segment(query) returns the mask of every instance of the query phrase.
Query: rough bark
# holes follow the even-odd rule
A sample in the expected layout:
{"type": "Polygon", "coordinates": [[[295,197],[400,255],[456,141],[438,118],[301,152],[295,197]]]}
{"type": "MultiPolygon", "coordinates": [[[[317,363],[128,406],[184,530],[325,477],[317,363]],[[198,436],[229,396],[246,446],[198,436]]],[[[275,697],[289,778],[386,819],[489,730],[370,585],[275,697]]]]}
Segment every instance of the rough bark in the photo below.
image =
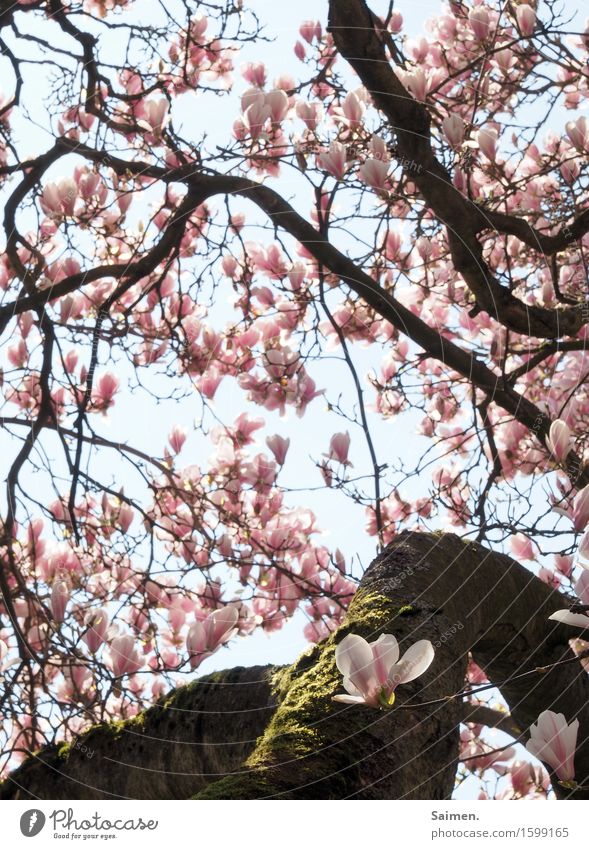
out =
{"type": "MultiPolygon", "coordinates": [[[[567,646],[573,629],[548,621],[549,614],[565,605],[564,598],[510,558],[449,534],[403,533],[388,546],[366,572],[343,627],[285,670],[273,670],[274,697],[269,691],[269,666],[218,673],[175,692],[134,721],[92,729],[78,741],[96,752],[91,760],[72,746],[37,755],[15,772],[0,791],[0,797],[82,798],[115,797],[154,798],[355,798],[442,799],[451,797],[457,765],[459,724],[470,711],[460,698],[447,698],[462,690],[469,650],[511,706],[508,733],[525,732],[541,711],[549,708],[581,721],[576,764],[578,781],[589,780],[589,678],[567,646]],[[334,659],[335,646],[350,631],[375,640],[380,633],[395,633],[403,650],[418,639],[429,638],[436,646],[435,661],[423,677],[398,689],[395,708],[385,712],[333,703],[332,696],[343,690],[334,659]]],[[[561,798],[589,798],[589,786],[572,791],[554,785],[561,798]]]]}
{"type": "MultiPolygon", "coordinates": [[[[565,663],[541,673],[536,668],[573,658],[567,642],[571,629],[546,620],[550,613],[563,606],[563,597],[510,558],[449,534],[402,533],[371,565],[352,604],[346,624],[325,643],[283,675],[283,700],[247,763],[250,772],[210,784],[197,798],[449,798],[452,793],[458,753],[458,726],[462,712],[461,700],[444,698],[461,690],[468,649],[507,699],[516,723],[524,732],[544,708],[564,712],[568,720],[580,718],[577,776],[581,782],[589,777],[589,679],[578,662],[565,663]],[[435,662],[420,681],[403,687],[396,708],[384,714],[356,707],[342,708],[330,701],[342,684],[333,659],[336,644],[350,631],[375,639],[382,632],[394,632],[405,646],[425,637],[437,644],[435,662]]],[[[561,797],[588,798],[588,786],[574,792],[554,786],[561,797]]]]}
{"type": "Polygon", "coordinates": [[[119,799],[123,798],[184,799],[197,792],[208,782],[239,768],[251,751],[273,712],[274,702],[270,687],[271,666],[257,666],[246,669],[237,668],[213,674],[173,691],[143,713],[130,720],[92,727],[71,745],[50,746],[31,756],[0,786],[0,799],[119,799]]]}

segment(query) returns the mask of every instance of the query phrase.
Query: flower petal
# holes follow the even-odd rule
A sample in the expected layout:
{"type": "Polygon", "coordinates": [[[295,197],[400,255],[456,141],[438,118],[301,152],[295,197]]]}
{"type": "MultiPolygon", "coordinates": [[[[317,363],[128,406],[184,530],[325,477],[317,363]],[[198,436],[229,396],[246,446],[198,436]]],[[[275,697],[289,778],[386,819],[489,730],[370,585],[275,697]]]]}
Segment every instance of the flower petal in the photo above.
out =
{"type": "Polygon", "coordinates": [[[349,679],[356,691],[366,696],[378,685],[374,668],[373,653],[367,641],[358,635],[350,634],[336,647],[335,657],[337,668],[343,675],[345,679],[349,679]]]}
{"type": "Polygon", "coordinates": [[[388,634],[383,634],[374,642],[370,644],[374,660],[375,670],[379,683],[384,686],[388,679],[389,671],[399,658],[399,650],[398,643],[394,635],[388,634]]]}
{"type": "Polygon", "coordinates": [[[585,629],[589,627],[589,616],[582,614],[578,614],[572,613],[568,610],[563,610],[557,611],[550,616],[549,615],[549,620],[557,621],[566,624],[585,629]]]}
{"type": "Polygon", "coordinates": [[[333,701],[349,704],[363,704],[366,702],[362,696],[358,696],[339,694],[333,697],[333,701]]]}
{"type": "Polygon", "coordinates": [[[414,680],[425,672],[434,660],[435,652],[433,646],[429,640],[420,640],[410,647],[402,657],[400,661],[393,666],[390,671],[389,680],[396,685],[414,680]]]}

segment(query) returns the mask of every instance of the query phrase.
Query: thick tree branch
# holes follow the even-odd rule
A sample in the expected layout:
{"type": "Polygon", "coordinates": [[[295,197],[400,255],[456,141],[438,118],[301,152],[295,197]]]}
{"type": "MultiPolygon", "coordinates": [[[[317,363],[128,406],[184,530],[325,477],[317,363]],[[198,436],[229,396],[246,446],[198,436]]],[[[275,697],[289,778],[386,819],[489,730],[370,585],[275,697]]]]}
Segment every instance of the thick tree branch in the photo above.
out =
{"type": "MultiPolygon", "coordinates": [[[[569,629],[548,621],[548,615],[563,605],[563,597],[510,558],[449,534],[403,533],[374,562],[365,575],[346,622],[334,635],[282,676],[283,700],[247,763],[249,773],[228,777],[207,787],[197,798],[448,798],[452,793],[458,753],[458,724],[464,717],[464,706],[452,694],[460,691],[469,650],[510,704],[513,728],[528,729],[542,711],[549,708],[580,720],[579,743],[576,759],[577,778],[581,783],[589,778],[589,679],[579,662],[549,666],[572,656],[568,643],[569,629]],[[437,645],[435,662],[420,680],[404,687],[398,693],[398,706],[385,714],[356,706],[343,709],[331,701],[342,685],[334,661],[335,645],[350,631],[372,639],[385,632],[395,633],[404,647],[425,637],[437,645]]],[[[570,792],[554,784],[560,797],[589,798],[589,785],[570,792]]]]}
{"type": "Polygon", "coordinates": [[[589,319],[583,306],[552,310],[523,303],[498,281],[484,260],[477,232],[494,227],[493,216],[473,204],[454,187],[448,172],[436,157],[431,144],[430,121],[426,107],[411,97],[394,72],[388,60],[384,42],[376,26],[376,20],[364,0],[329,0],[329,28],[338,50],[356,72],[371,95],[376,106],[383,112],[396,135],[400,154],[407,161],[412,162],[411,177],[431,210],[446,227],[449,245],[455,270],[461,274],[477,301],[478,306],[507,327],[521,334],[542,338],[559,338],[566,335],[575,335],[589,319]]]}
{"type": "MultiPolygon", "coordinates": [[[[176,691],[136,719],[114,726],[94,727],[66,750],[51,749],[29,760],[4,783],[0,798],[32,796],[59,798],[177,798],[195,793],[201,798],[450,798],[458,760],[458,733],[460,722],[486,723],[520,738],[545,708],[563,712],[569,721],[580,718],[576,767],[579,783],[589,779],[589,678],[568,647],[570,628],[548,621],[548,615],[563,606],[563,597],[510,558],[450,534],[403,533],[377,558],[366,573],[343,626],[332,637],[301,657],[293,666],[273,673],[279,705],[274,714],[267,667],[219,673],[176,691]],[[358,633],[373,641],[381,633],[395,633],[403,649],[419,639],[431,639],[436,648],[435,661],[423,677],[398,689],[396,707],[386,712],[333,703],[332,697],[343,689],[334,661],[335,646],[348,633],[358,633]],[[469,650],[511,706],[509,715],[463,702],[463,684],[469,650]]],[[[589,785],[570,792],[555,783],[556,793],[564,798],[589,798],[589,785]]]]}
{"type": "Polygon", "coordinates": [[[50,799],[185,798],[197,792],[210,781],[238,769],[254,746],[272,714],[274,700],[270,691],[271,666],[257,666],[246,669],[236,668],[207,676],[160,699],[155,705],[131,720],[94,727],[82,735],[72,745],[50,746],[31,756],[0,785],[0,799],[50,799]]]}
{"type": "MultiPolygon", "coordinates": [[[[13,316],[35,308],[47,301],[73,292],[88,282],[104,277],[113,277],[136,280],[154,270],[181,237],[187,217],[199,205],[217,194],[239,195],[255,204],[270,217],[274,225],[297,239],[319,263],[343,280],[381,316],[410,338],[433,358],[438,360],[468,380],[526,427],[544,444],[551,424],[548,416],[474,356],[443,336],[438,329],[432,328],[384,289],[368,274],[342,253],[275,191],[250,179],[225,175],[196,174],[194,165],[167,170],[141,162],[129,162],[102,151],[62,138],[55,145],[64,153],[70,151],[107,166],[120,174],[128,173],[159,179],[166,183],[184,182],[190,189],[158,243],[133,263],[100,267],[65,278],[49,290],[22,297],[0,308],[0,328],[4,327],[13,316]]],[[[567,458],[567,471],[574,484],[581,486],[589,484],[589,476],[576,455],[572,451],[567,458]]],[[[38,178],[55,158],[46,154],[33,166],[38,178]]]]}

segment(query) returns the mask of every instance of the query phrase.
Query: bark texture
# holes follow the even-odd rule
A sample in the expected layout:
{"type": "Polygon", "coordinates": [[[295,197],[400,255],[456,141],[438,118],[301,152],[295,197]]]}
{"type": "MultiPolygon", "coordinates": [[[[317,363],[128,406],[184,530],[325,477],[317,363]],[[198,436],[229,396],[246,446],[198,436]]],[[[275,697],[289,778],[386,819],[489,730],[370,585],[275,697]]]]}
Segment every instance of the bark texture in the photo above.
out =
{"type": "MultiPolygon", "coordinates": [[[[259,743],[246,762],[250,772],[209,784],[197,798],[350,798],[439,799],[451,797],[458,758],[458,728],[463,709],[460,699],[446,699],[462,689],[468,650],[507,699],[515,722],[524,732],[544,708],[564,712],[569,721],[577,716],[580,720],[577,779],[589,777],[589,680],[579,662],[566,663],[541,673],[536,668],[573,658],[568,643],[571,629],[546,620],[551,613],[563,607],[564,599],[515,561],[475,543],[465,543],[453,534],[403,533],[372,563],[350,608],[348,620],[330,639],[282,675],[283,699],[259,743]],[[335,645],[350,631],[375,640],[380,633],[394,632],[404,649],[418,639],[429,638],[436,646],[436,660],[422,679],[400,688],[395,709],[385,713],[334,704],[331,699],[342,687],[334,660],[335,645]]],[[[588,798],[588,787],[573,792],[556,788],[560,796],[588,798]]]]}
{"type": "Polygon", "coordinates": [[[208,782],[239,768],[253,748],[273,712],[274,699],[270,689],[270,674],[274,668],[267,666],[256,666],[245,669],[240,667],[213,674],[173,691],[150,708],[131,720],[92,727],[73,744],[48,747],[28,758],[0,787],[0,799],[184,799],[194,794],[208,782]]]}
{"type": "MultiPolygon", "coordinates": [[[[344,625],[328,639],[282,670],[260,667],[219,673],[176,691],[133,721],[91,729],[78,741],[95,751],[91,760],[73,746],[36,755],[15,772],[0,790],[2,798],[100,798],[104,797],[229,799],[286,798],[347,798],[446,799],[452,795],[457,765],[459,724],[467,713],[461,697],[448,698],[462,690],[469,650],[510,705],[509,733],[524,733],[545,708],[580,720],[576,767],[578,782],[589,782],[589,678],[567,646],[574,629],[548,621],[549,614],[566,605],[566,599],[512,559],[450,534],[403,533],[391,543],[366,572],[344,625]],[[419,639],[430,639],[437,648],[434,663],[422,678],[399,688],[393,710],[381,711],[333,703],[333,696],[342,691],[341,676],[334,665],[335,646],[350,632],[374,640],[382,633],[395,633],[403,650],[419,639]]],[[[554,785],[560,798],[589,798],[589,786],[573,791],[554,785]]]]}

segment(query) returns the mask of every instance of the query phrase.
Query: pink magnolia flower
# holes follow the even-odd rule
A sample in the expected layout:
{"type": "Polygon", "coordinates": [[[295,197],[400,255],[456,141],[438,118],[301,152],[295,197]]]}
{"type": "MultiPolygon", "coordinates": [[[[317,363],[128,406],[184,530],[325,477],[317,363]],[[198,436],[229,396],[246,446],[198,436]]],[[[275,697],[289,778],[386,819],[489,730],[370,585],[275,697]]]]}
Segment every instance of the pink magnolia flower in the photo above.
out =
{"type": "Polygon", "coordinates": [[[204,620],[194,622],[189,631],[186,644],[190,657],[190,663],[191,669],[195,669],[205,658],[209,656],[221,645],[227,642],[236,633],[236,626],[239,614],[238,609],[234,606],[229,606],[215,610],[204,620]]]}
{"type": "Polygon", "coordinates": [[[259,138],[262,132],[264,125],[270,116],[271,112],[270,108],[266,103],[264,99],[254,102],[244,111],[244,123],[253,139],[259,138]]]}
{"type": "Polygon", "coordinates": [[[522,35],[528,37],[532,35],[535,29],[536,23],[536,12],[532,7],[526,4],[517,5],[516,16],[518,27],[522,35]]]}
{"type": "Polygon", "coordinates": [[[372,158],[365,161],[358,171],[358,175],[363,182],[377,190],[384,190],[386,186],[386,182],[389,169],[389,163],[385,160],[372,158]]]}
{"type": "Polygon", "coordinates": [[[478,41],[483,41],[487,38],[489,31],[489,16],[487,11],[483,6],[478,6],[470,10],[468,18],[473,34],[478,41]]]}
{"type": "Polygon", "coordinates": [[[294,47],[294,52],[296,57],[301,61],[305,60],[306,55],[306,51],[304,46],[301,42],[297,40],[294,47]]]}
{"type": "Polygon", "coordinates": [[[365,105],[359,97],[352,91],[347,94],[342,106],[344,116],[347,120],[350,127],[359,127],[361,124],[365,109],[365,105]]]}
{"type": "Polygon", "coordinates": [[[277,89],[267,93],[265,96],[265,104],[269,110],[272,122],[278,124],[286,117],[289,107],[289,102],[288,97],[285,92],[279,89],[277,89]]]}
{"type": "Polygon", "coordinates": [[[434,648],[429,640],[421,640],[411,646],[399,660],[399,644],[393,635],[383,634],[376,641],[369,643],[359,635],[350,634],[336,647],[335,658],[337,667],[344,677],[343,685],[349,695],[342,694],[334,696],[334,701],[352,704],[364,704],[377,708],[390,708],[394,702],[396,688],[401,684],[409,682],[420,676],[428,669],[434,658],[434,648]]]}
{"type": "Polygon", "coordinates": [[[105,411],[114,403],[113,398],[119,387],[119,380],[114,374],[107,372],[99,377],[92,392],[92,403],[95,409],[105,411]]]}
{"type": "Polygon", "coordinates": [[[305,20],[299,27],[299,32],[301,36],[310,45],[315,37],[319,41],[321,40],[322,30],[321,23],[318,21],[305,20]]]}
{"type": "Polygon", "coordinates": [[[71,663],[63,669],[64,682],[60,690],[60,697],[65,701],[75,701],[87,694],[93,685],[94,681],[91,671],[87,667],[80,664],[71,663]]]}
{"type": "Polygon", "coordinates": [[[370,152],[375,159],[388,160],[389,158],[389,152],[385,140],[381,137],[373,133],[369,144],[370,152]]]}
{"type": "Polygon", "coordinates": [[[349,434],[347,431],[344,433],[337,433],[332,436],[330,441],[329,452],[326,456],[330,459],[334,459],[338,462],[344,465],[351,465],[348,460],[348,456],[351,439],[349,434]]]}
{"type": "Polygon", "coordinates": [[[342,179],[346,171],[347,154],[346,147],[339,142],[333,141],[330,145],[329,150],[318,155],[318,166],[337,179],[342,179]]]}
{"type": "Polygon", "coordinates": [[[168,441],[175,454],[180,453],[187,437],[187,429],[179,425],[175,425],[170,432],[168,436],[168,441]]]}
{"type": "Polygon", "coordinates": [[[253,86],[260,88],[264,88],[266,81],[266,65],[262,62],[248,62],[241,67],[241,73],[245,80],[253,86]]]}
{"type": "Polygon", "coordinates": [[[528,795],[531,790],[542,787],[546,774],[542,775],[543,771],[528,761],[515,761],[509,772],[514,792],[520,796],[524,797],[528,795]]]}
{"type": "Polygon", "coordinates": [[[277,434],[266,438],[266,443],[275,457],[277,463],[281,466],[284,464],[286,455],[290,445],[290,438],[285,438],[277,434]]]}
{"type": "Polygon", "coordinates": [[[463,142],[465,135],[465,124],[463,120],[459,115],[454,113],[445,117],[442,123],[442,129],[448,141],[453,148],[458,148],[463,142]]]}
{"type": "Polygon", "coordinates": [[[136,648],[135,639],[132,635],[128,634],[114,637],[111,641],[109,662],[112,670],[115,677],[119,677],[136,672],[142,665],[142,661],[136,648]]]}
{"type": "Polygon", "coordinates": [[[264,419],[260,418],[252,418],[246,413],[241,413],[235,420],[232,430],[234,439],[239,446],[250,444],[254,441],[251,435],[264,426],[264,419]]]}
{"type": "Polygon", "coordinates": [[[401,13],[395,10],[390,16],[388,28],[391,33],[396,34],[400,32],[402,28],[403,24],[403,18],[401,13]]]}
{"type": "Polygon", "coordinates": [[[90,611],[85,615],[84,624],[88,628],[82,637],[87,645],[90,652],[95,653],[105,641],[109,622],[108,615],[104,609],[90,611]]]}
{"type": "Polygon", "coordinates": [[[148,99],[141,104],[141,110],[142,116],[148,127],[152,131],[155,136],[159,136],[167,123],[168,117],[169,104],[166,98],[163,97],[158,99],[148,99]]]}
{"type": "Polygon", "coordinates": [[[208,372],[200,377],[197,382],[198,387],[204,396],[209,399],[213,399],[220,384],[223,378],[223,374],[219,372],[216,368],[210,368],[208,372]]]}
{"type": "Polygon", "coordinates": [[[123,502],[120,507],[117,518],[118,524],[123,533],[127,533],[134,520],[135,513],[132,507],[127,502],[123,502]]]}
{"type": "Polygon", "coordinates": [[[578,553],[581,558],[585,560],[589,560],[589,530],[583,536],[580,541],[578,549],[578,553]]]}
{"type": "Polygon", "coordinates": [[[483,128],[477,132],[477,141],[479,148],[488,160],[495,161],[497,152],[496,149],[498,134],[496,130],[487,128],[483,128]]]}
{"type": "MultiPolygon", "coordinates": [[[[548,619],[584,629],[589,628],[589,615],[586,613],[574,613],[567,609],[555,611],[548,619]]],[[[589,605],[589,571],[583,570],[578,579],[574,584],[574,589],[577,596],[583,605],[589,605]]]]}
{"type": "Polygon", "coordinates": [[[65,612],[70,596],[69,588],[66,582],[61,580],[55,582],[52,589],[50,606],[53,618],[58,622],[62,622],[65,617],[65,612]]]}
{"type": "Polygon", "coordinates": [[[568,724],[564,715],[548,710],[540,713],[536,725],[532,725],[530,729],[530,737],[525,746],[534,756],[548,764],[554,771],[561,781],[572,781],[575,775],[574,760],[579,723],[577,719],[568,724]]]}
{"type": "Polygon", "coordinates": [[[8,648],[7,643],[0,639],[0,664],[2,663],[8,652],[8,648]]]}
{"type": "Polygon", "coordinates": [[[546,445],[553,456],[559,463],[564,463],[572,448],[571,432],[565,421],[557,419],[551,423],[548,437],[546,439],[546,445]]]}
{"type": "Polygon", "coordinates": [[[59,218],[63,216],[73,216],[75,203],[78,196],[78,187],[75,181],[70,178],[64,178],[56,183],[48,183],[43,190],[40,200],[41,207],[46,215],[59,218]]]}
{"type": "Polygon", "coordinates": [[[511,550],[516,558],[522,560],[534,560],[535,556],[533,546],[531,540],[523,534],[515,534],[510,541],[511,550]]]}
{"type": "Polygon", "coordinates": [[[569,578],[572,576],[573,568],[573,561],[572,557],[566,555],[556,554],[554,558],[555,567],[564,577],[569,578]]]}
{"type": "Polygon", "coordinates": [[[577,533],[585,529],[586,526],[589,521],[589,485],[587,485],[577,493],[573,501],[573,517],[574,529],[577,533]]]}
{"type": "Polygon", "coordinates": [[[582,116],[575,121],[571,121],[566,123],[565,127],[567,135],[573,146],[580,152],[585,152],[589,146],[589,129],[587,124],[587,120],[585,116],[582,116]]]}
{"type": "Polygon", "coordinates": [[[397,75],[405,87],[415,99],[421,102],[425,101],[430,86],[430,82],[426,73],[423,68],[419,67],[411,71],[397,71],[397,75]]]}
{"type": "Polygon", "coordinates": [[[304,121],[309,130],[315,131],[322,117],[323,111],[322,105],[317,102],[307,103],[309,102],[299,101],[296,105],[295,110],[297,117],[304,121]]]}

